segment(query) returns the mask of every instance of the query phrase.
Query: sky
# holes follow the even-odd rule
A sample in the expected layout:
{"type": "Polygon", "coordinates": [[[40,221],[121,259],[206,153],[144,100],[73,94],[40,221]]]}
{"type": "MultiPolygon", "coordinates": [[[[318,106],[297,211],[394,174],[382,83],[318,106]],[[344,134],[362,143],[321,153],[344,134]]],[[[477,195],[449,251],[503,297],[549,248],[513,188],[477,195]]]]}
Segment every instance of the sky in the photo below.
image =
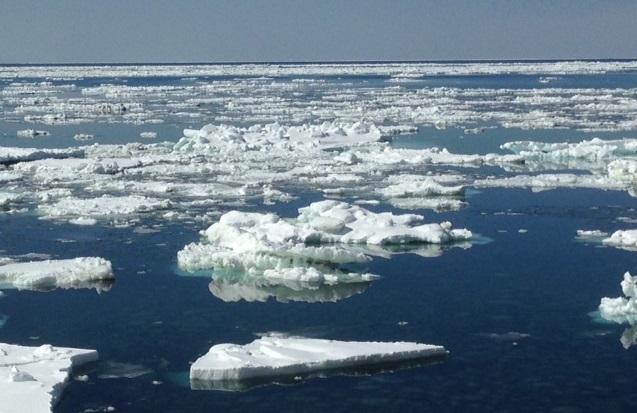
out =
{"type": "Polygon", "coordinates": [[[23,63],[115,63],[357,61],[571,59],[602,59],[637,58],[637,0],[99,0],[0,0],[0,64],[23,63]]]}

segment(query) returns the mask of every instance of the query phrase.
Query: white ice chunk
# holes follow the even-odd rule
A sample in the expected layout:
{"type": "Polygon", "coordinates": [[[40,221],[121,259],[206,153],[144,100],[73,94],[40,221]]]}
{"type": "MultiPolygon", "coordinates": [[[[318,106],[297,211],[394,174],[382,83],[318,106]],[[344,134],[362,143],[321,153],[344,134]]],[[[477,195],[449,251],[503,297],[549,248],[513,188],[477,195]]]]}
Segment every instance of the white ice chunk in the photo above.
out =
{"type": "Polygon", "coordinates": [[[618,159],[609,163],[607,168],[609,177],[612,179],[620,181],[632,182],[637,181],[637,160],[633,159],[618,159]]]}
{"type": "Polygon", "coordinates": [[[443,357],[448,354],[444,347],[433,345],[409,342],[352,342],[296,337],[266,336],[243,346],[232,344],[219,344],[212,347],[207,354],[196,360],[192,365],[190,371],[190,379],[206,381],[241,380],[259,377],[288,376],[344,368],[435,357],[443,357]]]}
{"type": "Polygon", "coordinates": [[[103,258],[93,257],[83,257],[74,259],[19,262],[0,265],[0,284],[10,284],[17,288],[30,289],[83,286],[89,286],[100,281],[113,280],[112,264],[103,258]]]}
{"type": "Polygon", "coordinates": [[[44,131],[29,129],[25,130],[18,130],[17,132],[17,136],[20,137],[29,138],[33,138],[39,136],[48,136],[51,134],[47,131],[44,131]]]}
{"type": "Polygon", "coordinates": [[[632,325],[637,323],[637,277],[633,277],[629,272],[625,272],[623,281],[621,283],[622,291],[627,298],[622,297],[612,298],[606,297],[602,298],[599,307],[600,314],[604,319],[620,323],[627,323],[632,325]]]}
{"type": "Polygon", "coordinates": [[[595,238],[604,237],[608,235],[608,234],[600,230],[577,230],[577,236],[581,238],[595,238]]]}
{"type": "Polygon", "coordinates": [[[206,125],[201,130],[186,129],[183,133],[184,137],[175,145],[174,150],[181,152],[199,152],[208,153],[215,152],[221,149],[232,150],[263,150],[274,146],[291,145],[322,149],[353,146],[379,142],[381,138],[381,132],[374,124],[326,122],[320,125],[284,126],[277,123],[265,125],[256,125],[249,128],[243,128],[224,125],[206,125]]]}
{"type": "Polygon", "coordinates": [[[390,198],[425,197],[450,196],[464,196],[465,190],[464,186],[450,186],[441,184],[435,179],[431,177],[426,177],[423,179],[408,177],[403,181],[377,190],[384,196],[390,198]]]}
{"type": "Polygon", "coordinates": [[[270,280],[279,279],[330,284],[341,282],[360,282],[374,279],[372,275],[354,276],[333,270],[339,265],[349,263],[364,263],[370,260],[363,250],[344,245],[402,245],[414,243],[443,244],[469,240],[472,236],[471,231],[452,229],[451,223],[413,225],[424,218],[416,214],[395,215],[388,213],[375,213],[358,206],[342,202],[325,200],[300,209],[297,219],[285,220],[274,214],[249,213],[236,211],[228,212],[202,233],[206,242],[189,244],[177,254],[180,268],[191,271],[215,267],[215,272],[238,271],[262,276],[270,280]]]}
{"type": "Polygon", "coordinates": [[[619,248],[631,250],[637,250],[637,230],[619,230],[614,232],[611,236],[602,240],[603,244],[619,248]]]}
{"type": "Polygon", "coordinates": [[[136,195],[124,196],[114,196],[104,195],[100,197],[87,199],[71,198],[64,198],[52,204],[44,205],[40,205],[38,209],[44,216],[53,217],[60,217],[72,215],[77,215],[85,217],[107,216],[114,215],[146,213],[169,209],[171,205],[171,201],[136,195]]]}
{"type": "Polygon", "coordinates": [[[59,399],[73,368],[88,363],[96,361],[98,357],[98,351],[57,347],[46,345],[38,347],[29,347],[0,343],[0,413],[39,413],[52,412],[59,399]]]}
{"type": "Polygon", "coordinates": [[[59,159],[76,157],[80,157],[84,156],[84,151],[80,149],[44,149],[20,148],[0,147],[0,164],[12,164],[20,162],[37,160],[42,159],[55,158],[59,159]]]}
{"type": "Polygon", "coordinates": [[[599,160],[611,160],[618,157],[633,156],[637,156],[637,139],[605,140],[594,138],[588,141],[583,141],[579,143],[549,143],[526,141],[511,142],[501,145],[501,148],[507,149],[528,159],[550,160],[559,162],[569,158],[576,159],[599,160]]]}
{"type": "Polygon", "coordinates": [[[611,179],[607,176],[597,175],[582,175],[566,173],[560,173],[558,174],[518,175],[507,177],[491,177],[474,181],[474,186],[479,187],[530,188],[537,191],[554,189],[558,188],[588,188],[608,190],[624,190],[629,189],[626,183],[611,179]]]}

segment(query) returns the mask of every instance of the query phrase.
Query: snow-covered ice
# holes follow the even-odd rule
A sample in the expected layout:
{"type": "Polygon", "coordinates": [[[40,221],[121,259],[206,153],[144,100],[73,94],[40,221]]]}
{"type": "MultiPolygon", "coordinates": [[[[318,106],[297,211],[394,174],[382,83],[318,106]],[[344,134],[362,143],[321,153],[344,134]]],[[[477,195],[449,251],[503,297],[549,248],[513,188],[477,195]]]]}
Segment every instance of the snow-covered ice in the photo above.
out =
{"type": "Polygon", "coordinates": [[[264,150],[274,146],[289,146],[287,145],[332,149],[347,146],[354,146],[379,142],[382,136],[380,130],[373,124],[358,123],[344,124],[333,122],[325,122],[319,125],[303,125],[299,127],[291,127],[283,126],[278,123],[263,125],[255,125],[249,128],[239,128],[226,125],[207,125],[199,130],[184,129],[184,137],[174,146],[176,151],[212,152],[222,150],[238,150],[264,150]]]}
{"type": "Polygon", "coordinates": [[[637,277],[632,276],[629,272],[626,272],[621,283],[621,288],[625,297],[610,298],[606,297],[602,298],[599,307],[600,314],[604,319],[620,323],[627,323],[632,325],[637,324],[637,277]]]}
{"type": "Polygon", "coordinates": [[[205,242],[189,244],[178,252],[178,262],[181,269],[191,271],[214,268],[216,275],[222,277],[224,273],[238,272],[264,278],[271,282],[278,281],[294,281],[327,284],[365,282],[375,279],[376,275],[349,273],[338,270],[338,266],[349,263],[366,263],[370,258],[359,245],[383,246],[419,243],[448,244],[470,240],[473,234],[468,229],[453,229],[451,223],[418,224],[424,217],[414,214],[395,215],[390,213],[375,213],[359,206],[337,201],[328,200],[313,203],[300,209],[296,219],[283,219],[276,215],[235,211],[228,212],[202,233],[205,242]]]}
{"type": "Polygon", "coordinates": [[[71,148],[67,149],[44,149],[22,148],[0,147],[0,164],[9,165],[14,164],[19,162],[40,160],[41,159],[63,159],[77,157],[84,157],[84,152],[80,149],[71,148]]]}
{"type": "Polygon", "coordinates": [[[125,196],[112,196],[104,195],[100,197],[86,199],[68,198],[62,199],[54,203],[39,206],[39,210],[43,217],[48,218],[57,218],[71,216],[90,217],[106,217],[116,215],[142,214],[162,210],[168,210],[171,205],[170,200],[164,200],[148,197],[135,195],[125,196]]]}
{"type": "Polygon", "coordinates": [[[258,378],[275,378],[285,376],[304,376],[323,372],[327,374],[332,370],[361,367],[415,360],[423,360],[429,358],[441,358],[447,355],[446,349],[441,346],[409,342],[352,342],[274,335],[263,337],[243,346],[234,344],[219,344],[211,347],[207,354],[199,358],[191,365],[190,372],[192,388],[240,389],[242,380],[258,378]]]}
{"type": "Polygon", "coordinates": [[[33,289],[72,288],[94,287],[100,290],[108,286],[103,282],[112,282],[114,278],[111,262],[99,257],[81,257],[73,259],[20,262],[16,262],[0,265],[0,286],[9,285],[21,289],[33,289]]]}
{"type": "Polygon", "coordinates": [[[98,357],[97,351],[43,345],[38,347],[29,347],[0,343],[0,413],[41,413],[52,412],[60,397],[74,369],[85,364],[97,361],[98,357]]]}
{"type": "Polygon", "coordinates": [[[591,140],[573,144],[569,143],[547,143],[527,141],[511,142],[502,145],[502,148],[510,150],[522,156],[526,159],[536,159],[549,160],[557,162],[561,162],[565,159],[585,159],[594,160],[613,159],[623,156],[637,156],[637,139],[607,140],[603,140],[599,138],[593,138],[591,140]]]}
{"type": "Polygon", "coordinates": [[[610,237],[602,239],[602,243],[606,245],[629,250],[637,251],[637,230],[616,230],[610,237]]]}

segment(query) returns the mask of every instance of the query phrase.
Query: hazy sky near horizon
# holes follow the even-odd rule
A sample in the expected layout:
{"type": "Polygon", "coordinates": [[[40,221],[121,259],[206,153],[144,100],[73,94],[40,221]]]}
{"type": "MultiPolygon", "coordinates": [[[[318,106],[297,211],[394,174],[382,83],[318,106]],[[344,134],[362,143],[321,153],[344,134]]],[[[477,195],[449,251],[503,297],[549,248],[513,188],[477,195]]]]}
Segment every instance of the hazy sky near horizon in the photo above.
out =
{"type": "Polygon", "coordinates": [[[580,59],[637,58],[637,0],[291,0],[102,0],[0,0],[1,10],[0,63],[252,62],[261,61],[435,60],[514,59],[580,59]]]}

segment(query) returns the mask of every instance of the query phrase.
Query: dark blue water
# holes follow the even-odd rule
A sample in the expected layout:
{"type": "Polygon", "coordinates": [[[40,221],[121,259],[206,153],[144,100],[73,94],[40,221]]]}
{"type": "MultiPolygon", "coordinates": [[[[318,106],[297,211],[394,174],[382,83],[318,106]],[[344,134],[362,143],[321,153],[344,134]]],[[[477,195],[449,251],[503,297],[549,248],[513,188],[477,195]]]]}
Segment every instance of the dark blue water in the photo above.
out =
{"type": "Polygon", "coordinates": [[[624,193],[586,190],[562,190],[539,192],[489,189],[473,196],[469,208],[459,212],[429,215],[432,222],[451,218],[457,227],[465,226],[494,241],[464,250],[454,247],[435,259],[406,254],[374,259],[368,269],[383,276],[365,291],[336,303],[224,302],[209,293],[207,278],[178,277],[174,271],[176,252],[198,236],[194,230],[168,226],[159,233],[137,234],[128,229],[112,229],[65,227],[26,217],[4,217],[0,248],[12,254],[43,251],[63,258],[95,254],[112,260],[117,280],[110,291],[100,294],[87,290],[64,290],[37,292],[8,290],[1,304],[10,321],[0,332],[1,341],[28,345],[49,344],[99,349],[100,361],[87,382],[72,382],[57,412],[80,412],[90,408],[113,406],[120,412],[272,411],[500,411],[567,411],[600,412],[634,411],[637,405],[628,373],[635,364],[634,349],[624,350],[619,341],[623,326],[595,324],[586,313],[595,310],[601,296],[618,296],[620,276],[634,264],[634,253],[575,242],[576,229],[611,229],[617,216],[635,215],[634,200],[624,193]],[[214,344],[224,342],[247,343],[266,330],[345,340],[405,340],[445,345],[452,354],[444,363],[366,377],[337,377],[310,380],[297,386],[268,386],[241,393],[190,390],[176,381],[187,372],[190,363],[214,344]],[[108,362],[133,363],[153,371],[135,378],[98,379],[108,362]],[[519,339],[498,335],[510,332],[530,335],[519,339]],[[57,237],[79,242],[65,243],[54,241],[57,237]]]}
{"type": "MultiPolygon", "coordinates": [[[[574,240],[578,229],[608,231],[632,228],[624,219],[637,219],[636,201],[625,192],[578,189],[563,189],[539,192],[522,189],[482,189],[471,192],[467,208],[455,212],[403,211],[384,203],[369,209],[399,213],[422,213],[428,222],[450,221],[458,228],[466,227],[490,243],[475,243],[470,249],[448,248],[440,257],[428,258],[409,253],[374,259],[363,269],[383,277],[336,303],[279,302],[272,298],[265,302],[224,302],[209,292],[210,277],[183,277],[176,269],[176,255],[185,245],[198,240],[201,227],[148,219],[138,224],[161,225],[158,232],[140,233],[131,228],[89,227],[57,224],[25,214],[0,214],[0,250],[4,256],[40,252],[59,259],[96,255],[112,261],[117,282],[100,294],[88,289],[58,290],[47,292],[8,290],[0,301],[0,313],[10,317],[0,332],[1,342],[25,345],[52,345],[98,349],[101,360],[88,371],[88,381],[72,381],[56,413],[100,412],[112,405],[116,412],[280,412],[284,411],[331,412],[635,412],[637,404],[631,373],[636,366],[635,348],[624,349],[619,340],[625,326],[595,323],[590,315],[603,296],[619,297],[623,272],[634,270],[636,253],[574,240]],[[446,346],[451,355],[441,363],[368,376],[315,378],[293,386],[269,385],[244,392],[192,391],[186,379],[190,364],[216,343],[251,343],[259,333],[271,331],[338,340],[415,341],[446,346]],[[99,377],[112,371],[113,363],[124,363],[143,375],[108,379],[99,377]]],[[[140,131],[157,131],[159,140],[177,141],[183,128],[209,122],[166,116],[166,123],[141,126],[121,123],[77,125],[26,125],[16,118],[0,123],[2,146],[64,147],[77,145],[74,134],[92,132],[99,143],[124,143],[138,140],[140,131]],[[54,132],[53,139],[19,140],[14,131],[27,128],[45,128],[54,132]]],[[[396,138],[395,147],[446,147],[456,153],[484,153],[498,151],[501,143],[514,140],[577,141],[601,135],[573,130],[545,130],[489,129],[479,135],[467,135],[461,126],[440,130],[425,126],[418,134],[396,138]]],[[[451,87],[544,87],[535,76],[497,76],[427,78],[406,87],[421,88],[424,82],[451,87]]],[[[560,87],[635,87],[635,73],[604,76],[562,76],[554,81],[560,87]]],[[[320,193],[302,192],[295,202],[248,206],[252,211],[275,212],[285,217],[297,216],[296,209],[323,197],[320,193]]],[[[326,90],[355,82],[362,88],[385,86],[386,77],[354,78],[327,79],[326,90]]],[[[127,82],[151,85],[180,80],[130,78],[127,82]]],[[[497,174],[504,172],[485,168],[474,173],[497,174]]],[[[624,136],[623,131],[601,137],[616,138],[624,136]]]]}

